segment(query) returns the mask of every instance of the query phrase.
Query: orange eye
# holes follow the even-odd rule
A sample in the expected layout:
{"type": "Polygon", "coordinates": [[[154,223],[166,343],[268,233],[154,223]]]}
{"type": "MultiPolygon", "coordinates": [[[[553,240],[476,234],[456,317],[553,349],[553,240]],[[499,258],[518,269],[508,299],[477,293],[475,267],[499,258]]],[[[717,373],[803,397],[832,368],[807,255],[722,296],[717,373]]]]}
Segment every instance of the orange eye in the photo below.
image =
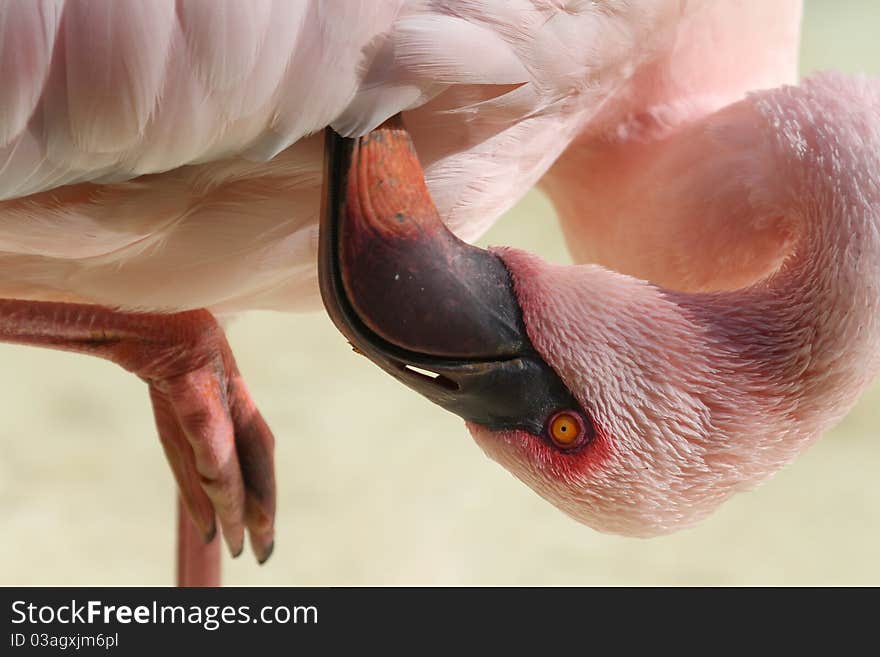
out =
{"type": "Polygon", "coordinates": [[[584,428],[582,420],[578,415],[566,411],[562,411],[553,416],[548,427],[548,433],[552,441],[559,447],[564,449],[572,447],[577,444],[584,434],[584,428]]]}

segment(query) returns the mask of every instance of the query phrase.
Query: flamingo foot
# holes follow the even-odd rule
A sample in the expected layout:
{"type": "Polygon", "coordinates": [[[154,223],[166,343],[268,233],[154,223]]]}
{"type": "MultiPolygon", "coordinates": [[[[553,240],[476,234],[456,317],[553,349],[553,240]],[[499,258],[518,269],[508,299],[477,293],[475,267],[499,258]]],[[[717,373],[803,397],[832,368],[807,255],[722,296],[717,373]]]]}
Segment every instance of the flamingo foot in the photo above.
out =
{"type": "Polygon", "coordinates": [[[275,492],[273,455],[274,437],[249,395],[221,327],[206,309],[171,314],[122,312],[89,305],[13,300],[0,300],[0,341],[49,347],[95,355],[115,362],[147,382],[159,436],[177,482],[183,504],[204,541],[210,544],[216,533],[215,516],[232,556],[241,555],[246,527],[253,550],[260,564],[269,557],[273,549],[275,492]]]}
{"type": "Polygon", "coordinates": [[[195,334],[172,346],[142,346],[148,364],[140,365],[135,371],[148,382],[157,427],[162,444],[179,486],[181,500],[206,542],[211,542],[216,531],[215,512],[230,553],[236,558],[243,551],[245,526],[249,531],[253,551],[261,563],[269,557],[273,548],[274,478],[272,458],[274,438],[247,391],[222,330],[208,311],[193,311],[198,313],[187,319],[194,324],[195,334]]]}

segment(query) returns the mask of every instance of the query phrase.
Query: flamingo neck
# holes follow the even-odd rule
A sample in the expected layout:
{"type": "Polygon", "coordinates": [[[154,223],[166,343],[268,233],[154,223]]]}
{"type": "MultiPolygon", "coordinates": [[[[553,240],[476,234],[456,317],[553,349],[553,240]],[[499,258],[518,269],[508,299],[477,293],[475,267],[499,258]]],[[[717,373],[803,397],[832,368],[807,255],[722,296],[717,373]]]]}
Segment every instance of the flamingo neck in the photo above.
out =
{"type": "MultiPolygon", "coordinates": [[[[764,93],[716,114],[701,125],[655,146],[653,166],[619,171],[635,191],[621,196],[619,207],[643,210],[596,228],[584,200],[610,201],[595,186],[583,195],[562,176],[549,183],[568,227],[598,238],[591,248],[606,256],[603,260],[638,264],[639,247],[648,242],[647,266],[663,275],[647,281],[638,268],[619,273],[598,265],[555,266],[519,251],[499,252],[511,271],[531,342],[611,438],[614,454],[604,465],[609,481],[628,482],[624,489],[604,488],[593,506],[612,510],[581,518],[598,529],[631,534],[658,533],[696,521],[736,491],[751,488],[779,469],[843,416],[880,369],[880,169],[877,103],[868,87],[822,77],[807,86],[764,93]],[[744,284],[736,286],[722,276],[736,269],[718,254],[726,243],[738,257],[755,245],[760,251],[767,230],[779,231],[781,248],[744,262],[757,264],[744,284]],[[661,268],[665,257],[710,270],[715,257],[723,280],[676,279],[677,267],[661,268]],[[634,227],[644,225],[641,239],[634,227]]],[[[570,491],[548,491],[546,496],[559,502],[571,497],[570,491]]],[[[579,490],[586,497],[598,486],[595,475],[579,490]]],[[[568,511],[576,517],[585,506],[583,500],[568,511]]]]}

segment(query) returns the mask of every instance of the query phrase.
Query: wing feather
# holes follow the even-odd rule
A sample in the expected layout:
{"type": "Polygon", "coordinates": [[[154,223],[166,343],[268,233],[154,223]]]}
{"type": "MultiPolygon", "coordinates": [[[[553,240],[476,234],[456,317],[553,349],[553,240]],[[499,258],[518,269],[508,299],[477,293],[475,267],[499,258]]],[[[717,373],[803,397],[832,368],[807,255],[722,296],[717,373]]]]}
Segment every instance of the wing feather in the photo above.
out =
{"type": "Polygon", "coordinates": [[[0,78],[3,82],[4,92],[0,94],[0,147],[5,146],[23,131],[39,100],[50,68],[55,38],[61,15],[61,0],[42,0],[38,2],[10,2],[0,3],[0,78]]]}
{"type": "Polygon", "coordinates": [[[80,300],[132,308],[187,308],[203,306],[232,311],[253,307],[291,308],[315,302],[315,238],[321,176],[321,138],[314,134],[329,124],[348,134],[360,134],[405,109],[433,195],[444,218],[463,238],[474,239],[533,185],[576,134],[642,64],[672,42],[676,25],[700,0],[637,2],[532,0],[79,0],[31,2],[0,0],[0,69],[5,83],[0,99],[0,296],[80,300]]]}

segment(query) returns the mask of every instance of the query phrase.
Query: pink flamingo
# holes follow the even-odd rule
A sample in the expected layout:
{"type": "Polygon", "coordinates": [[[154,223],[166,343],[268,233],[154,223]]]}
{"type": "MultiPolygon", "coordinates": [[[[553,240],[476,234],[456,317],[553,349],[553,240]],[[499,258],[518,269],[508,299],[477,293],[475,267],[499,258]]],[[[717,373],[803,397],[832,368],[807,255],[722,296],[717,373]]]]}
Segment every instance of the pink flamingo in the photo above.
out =
{"type": "Polygon", "coordinates": [[[318,298],[317,251],[323,127],[361,136],[402,110],[425,170],[426,188],[402,130],[391,123],[357,145],[335,143],[321,240],[323,292],[331,314],[363,351],[396,376],[463,416],[483,450],[567,513],[601,530],[640,535],[663,533],[696,521],[737,490],[752,487],[788,461],[844,414],[878,368],[878,86],[872,82],[832,77],[742,98],[747,90],[783,85],[794,78],[800,9],[798,2],[501,3],[153,2],[5,2],[0,12],[0,271],[0,340],[78,351],[110,359],[147,381],[160,438],[178,483],[181,501],[178,581],[184,585],[219,582],[217,521],[231,553],[241,553],[246,529],[259,561],[272,553],[274,512],[273,437],[246,390],[216,317],[255,308],[298,310],[313,307],[318,298]],[[438,218],[465,240],[476,237],[543,175],[576,256],[591,265],[557,268],[519,251],[478,252],[441,231],[438,218]],[[450,295],[419,305],[418,288],[373,277],[374,267],[407,270],[450,295]],[[388,300],[415,302],[403,327],[388,300]],[[425,270],[440,256],[473,269],[425,270]],[[525,358],[532,378],[510,373],[509,364],[525,358]],[[452,313],[432,318],[425,312],[446,298],[452,313]],[[466,297],[488,293],[500,312],[466,297]],[[432,238],[406,241],[413,225],[432,238]],[[424,379],[406,365],[441,374],[424,379]]]}

